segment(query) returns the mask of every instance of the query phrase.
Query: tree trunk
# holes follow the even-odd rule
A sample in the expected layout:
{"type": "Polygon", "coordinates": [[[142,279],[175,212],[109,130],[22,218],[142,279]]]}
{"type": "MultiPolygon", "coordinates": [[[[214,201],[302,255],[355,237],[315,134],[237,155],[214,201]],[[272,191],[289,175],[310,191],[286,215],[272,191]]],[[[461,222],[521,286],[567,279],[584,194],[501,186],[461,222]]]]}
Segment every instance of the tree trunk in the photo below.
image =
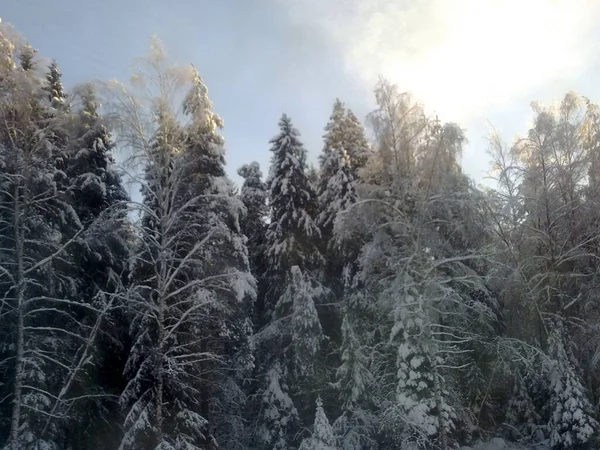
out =
{"type": "Polygon", "coordinates": [[[17,270],[15,282],[16,286],[17,335],[16,342],[15,370],[13,396],[13,404],[10,435],[10,446],[11,450],[18,450],[18,442],[20,423],[22,396],[22,390],[24,374],[24,289],[24,258],[23,249],[24,241],[23,230],[21,226],[21,198],[20,186],[18,183],[15,188],[14,201],[14,216],[13,220],[15,232],[15,255],[17,266],[17,270]]]}

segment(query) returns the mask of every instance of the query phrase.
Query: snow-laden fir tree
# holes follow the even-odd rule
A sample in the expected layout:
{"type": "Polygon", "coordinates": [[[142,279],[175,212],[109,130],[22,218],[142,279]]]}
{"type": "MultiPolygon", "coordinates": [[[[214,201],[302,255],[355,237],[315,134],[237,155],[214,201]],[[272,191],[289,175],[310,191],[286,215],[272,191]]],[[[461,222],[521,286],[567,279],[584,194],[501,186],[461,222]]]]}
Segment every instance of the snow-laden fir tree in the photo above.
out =
{"type": "Polygon", "coordinates": [[[512,395],[509,402],[505,420],[520,434],[515,438],[520,439],[524,438],[528,439],[533,436],[536,431],[542,427],[542,418],[537,406],[529,391],[537,380],[537,373],[530,373],[527,377],[523,377],[519,371],[517,371],[512,395]]]}
{"type": "MultiPolygon", "coordinates": [[[[74,242],[86,232],[69,201],[69,194],[62,169],[66,150],[55,137],[67,135],[65,113],[52,107],[44,91],[44,85],[33,58],[25,57],[26,69],[18,66],[14,60],[18,54],[27,55],[35,53],[15,42],[1,47],[10,52],[1,59],[13,58],[13,63],[1,65],[0,90],[4,93],[0,102],[0,155],[1,163],[0,220],[3,230],[0,257],[3,267],[0,278],[2,321],[2,341],[0,370],[2,374],[3,417],[11,420],[1,422],[4,445],[12,450],[24,448],[52,448],[66,438],[65,426],[72,422],[78,402],[87,399],[87,392],[80,395],[76,387],[82,376],[94,361],[94,343],[111,300],[104,296],[93,303],[87,303],[77,295],[79,283],[74,258],[74,242]]],[[[0,28],[0,42],[5,40],[4,30],[0,28]]]]}
{"type": "MultiPolygon", "coordinates": [[[[268,386],[268,381],[265,377],[277,363],[285,366],[285,384],[294,390],[285,393],[298,402],[295,406],[302,415],[312,401],[298,393],[309,387],[314,365],[313,357],[317,354],[322,337],[320,321],[315,308],[315,301],[322,291],[315,275],[323,261],[319,248],[321,234],[315,220],[318,209],[316,195],[306,173],[306,152],[299,138],[299,133],[293,126],[290,119],[284,114],[279,122],[280,132],[271,142],[271,165],[268,179],[270,219],[266,235],[265,256],[266,260],[264,306],[260,316],[261,329],[255,340],[262,363],[258,368],[261,381],[260,392],[268,386]]],[[[286,436],[288,445],[293,445],[295,438],[294,433],[286,436]]]]}
{"type": "Polygon", "coordinates": [[[321,207],[318,219],[318,223],[322,230],[327,230],[329,235],[331,235],[334,223],[339,213],[346,210],[357,201],[357,196],[354,177],[352,173],[349,157],[345,150],[341,148],[332,153],[327,159],[329,168],[332,173],[328,178],[324,189],[319,196],[319,203],[321,207]]]}
{"type": "Polygon", "coordinates": [[[550,443],[553,449],[568,449],[581,447],[589,443],[599,430],[599,425],[593,415],[593,409],[586,392],[565,348],[565,332],[563,323],[557,320],[552,323],[548,339],[549,353],[547,372],[549,387],[549,393],[550,419],[548,425],[548,429],[550,436],[550,443]]]}
{"type": "Polygon", "coordinates": [[[360,321],[356,313],[357,309],[348,307],[344,315],[341,330],[342,334],[341,353],[341,365],[336,369],[334,387],[338,393],[341,414],[333,424],[333,429],[342,450],[354,450],[374,448],[376,431],[376,419],[371,409],[374,405],[373,400],[374,379],[370,369],[371,359],[369,353],[370,349],[365,343],[365,337],[359,325],[360,321]]]}
{"type": "Polygon", "coordinates": [[[98,112],[99,107],[94,89],[91,85],[83,85],[78,92],[80,104],[72,121],[72,136],[67,173],[70,183],[70,200],[82,224],[90,228],[84,239],[78,241],[77,263],[81,273],[83,295],[91,299],[99,291],[114,290],[119,282],[124,280],[131,238],[127,216],[127,203],[129,199],[116,169],[113,154],[114,145],[110,132],[98,112]]]}
{"type": "Polygon", "coordinates": [[[299,379],[311,376],[314,370],[313,366],[324,338],[322,333],[321,324],[315,306],[315,290],[309,278],[303,274],[298,266],[291,267],[290,279],[286,291],[277,305],[277,312],[279,316],[286,316],[284,310],[288,310],[291,302],[291,349],[292,357],[291,366],[295,376],[299,379]]]}
{"type": "Polygon", "coordinates": [[[240,225],[242,233],[247,237],[247,245],[250,258],[252,272],[256,274],[264,270],[261,257],[264,252],[264,240],[266,228],[267,206],[267,199],[268,195],[266,185],[262,180],[262,173],[257,162],[244,165],[238,169],[238,173],[244,180],[240,193],[240,199],[246,208],[246,212],[240,220],[240,225]]]}
{"type": "Polygon", "coordinates": [[[266,221],[268,212],[267,203],[268,194],[266,184],[262,179],[262,173],[257,162],[244,165],[238,169],[238,173],[244,180],[239,196],[246,209],[245,213],[240,219],[240,227],[241,231],[247,239],[246,244],[248,251],[251,272],[257,280],[257,297],[254,317],[262,315],[264,303],[264,294],[270,289],[264,276],[266,268],[265,253],[265,235],[267,227],[266,221]]]}
{"type": "Polygon", "coordinates": [[[340,100],[336,99],[329,121],[325,128],[323,151],[319,157],[320,167],[318,188],[317,192],[319,200],[320,210],[318,222],[327,240],[331,238],[332,228],[337,212],[353,203],[355,194],[352,184],[357,177],[359,170],[364,166],[368,152],[368,147],[362,126],[352,112],[346,109],[344,105],[340,100]]]}
{"type": "Polygon", "coordinates": [[[314,382],[316,366],[319,361],[319,353],[325,339],[314,302],[325,295],[322,286],[297,266],[293,266],[290,271],[284,292],[279,299],[275,307],[271,322],[254,337],[266,372],[262,396],[261,411],[257,425],[259,442],[270,448],[274,443],[274,435],[263,431],[273,426],[275,416],[284,422],[286,426],[275,425],[277,429],[286,430],[287,434],[277,433],[277,440],[291,447],[295,441],[297,430],[290,425],[296,423],[290,419],[297,416],[304,411],[308,397],[306,392],[314,382]],[[277,394],[287,400],[267,403],[267,399],[277,394]]]}
{"type": "MultiPolygon", "coordinates": [[[[447,394],[443,390],[444,381],[438,366],[444,362],[439,353],[436,340],[432,334],[434,330],[427,310],[428,306],[422,294],[415,288],[402,286],[400,281],[395,317],[395,323],[391,333],[391,340],[397,342],[397,384],[395,401],[384,415],[386,428],[392,426],[396,446],[401,442],[415,443],[421,448],[429,448],[438,444],[441,448],[446,448],[447,434],[453,430],[455,413],[444,398],[447,394]]],[[[406,278],[405,283],[410,285],[413,280],[406,278]]]]}
{"type": "MultiPolygon", "coordinates": [[[[321,230],[324,250],[326,257],[325,282],[332,291],[334,303],[343,296],[344,272],[346,268],[346,279],[352,273],[359,246],[356,241],[334,239],[334,225],[336,220],[342,213],[347,212],[358,199],[357,186],[359,169],[364,166],[367,146],[362,127],[350,110],[346,109],[342,102],[336,99],[329,121],[325,128],[323,151],[319,157],[320,169],[318,188],[319,213],[317,217],[317,222],[321,230]]],[[[335,328],[339,327],[339,319],[335,328]]],[[[329,315],[336,316],[331,311],[329,315]]]]}
{"type": "Polygon", "coordinates": [[[362,169],[366,164],[371,154],[371,149],[365,134],[364,126],[351,109],[346,109],[346,122],[345,143],[344,147],[350,159],[350,165],[354,178],[358,178],[362,169]]]}
{"type": "Polygon", "coordinates": [[[322,152],[319,156],[320,171],[319,172],[318,194],[320,197],[327,188],[328,180],[334,175],[337,170],[337,164],[335,164],[338,158],[337,152],[345,151],[345,136],[346,130],[345,125],[346,109],[343,103],[337,98],[334,103],[333,110],[330,116],[329,121],[325,127],[325,133],[323,137],[324,141],[324,146],[322,152]]]}
{"type": "MultiPolygon", "coordinates": [[[[230,409],[232,396],[240,394],[239,380],[252,365],[248,336],[252,327],[249,317],[255,282],[249,273],[247,255],[238,219],[243,206],[232,194],[231,185],[224,172],[223,139],[217,132],[222,126],[222,120],[214,113],[203,82],[195,70],[164,67],[164,53],[155,41],[146,76],[137,77],[147,83],[160,79],[159,96],[152,104],[159,109],[150,116],[150,122],[125,130],[138,146],[146,162],[143,212],[138,253],[134,260],[129,301],[133,318],[131,332],[134,342],[126,367],[127,385],[120,398],[126,412],[125,425],[126,432],[120,448],[170,448],[203,449],[213,444],[215,438],[222,438],[229,449],[243,442],[244,432],[238,419],[243,402],[230,409]],[[190,85],[182,107],[187,122],[178,120],[171,108],[169,93],[190,85]],[[156,131],[152,141],[135,133],[153,124],[156,131]]],[[[136,102],[135,97],[126,93],[129,104],[136,102]]],[[[121,111],[129,121],[129,111],[121,111]]]]}
{"type": "Polygon", "coordinates": [[[290,388],[286,381],[288,377],[287,370],[279,362],[275,362],[266,375],[266,386],[261,395],[260,402],[259,416],[257,421],[255,434],[256,448],[263,448],[269,450],[288,450],[290,447],[289,440],[298,431],[300,424],[298,412],[289,394],[290,388]]]}
{"type": "Polygon", "coordinates": [[[312,188],[316,193],[318,190],[319,178],[320,180],[319,173],[318,169],[314,164],[310,163],[306,172],[307,172],[307,177],[312,188]]]}
{"type": "Polygon", "coordinates": [[[37,55],[37,50],[33,48],[30,44],[26,43],[20,46],[19,59],[21,69],[26,72],[32,70],[36,68],[37,62],[35,59],[36,53],[37,55]]]}
{"type": "Polygon", "coordinates": [[[299,450],[334,450],[338,449],[332,428],[323,408],[323,404],[321,398],[319,397],[316,402],[316,409],[314,422],[310,437],[304,439],[300,445],[299,450]]]}
{"type": "MultiPolygon", "coordinates": [[[[115,170],[113,155],[114,144],[109,131],[98,111],[99,107],[94,88],[90,85],[82,85],[74,99],[79,100],[72,121],[68,163],[66,171],[70,184],[70,200],[83,226],[87,228],[87,232],[73,243],[77,272],[79,297],[85,302],[91,304],[103,295],[120,295],[126,282],[132,235],[127,215],[129,198],[123,187],[119,173],[115,170]]],[[[120,394],[123,367],[126,354],[124,344],[127,327],[123,308],[118,308],[116,303],[101,325],[100,334],[94,348],[96,364],[86,370],[87,377],[78,384],[77,388],[82,392],[94,392],[89,401],[81,402],[76,425],[69,427],[75,432],[70,445],[77,448],[94,445],[95,449],[118,445],[115,440],[108,440],[108,436],[114,439],[120,432],[116,418],[119,413],[118,403],[113,399],[120,394]],[[99,425],[106,424],[108,429],[99,425]]]]}
{"type": "Polygon", "coordinates": [[[299,138],[300,134],[293,126],[289,117],[284,114],[279,121],[280,133],[271,140],[271,166],[267,182],[269,193],[270,222],[267,232],[267,247],[266,251],[270,272],[286,273],[296,264],[302,269],[313,268],[323,260],[316,245],[321,232],[315,222],[317,203],[314,191],[308,180],[306,172],[306,152],[299,138]]]}
{"type": "Polygon", "coordinates": [[[204,332],[208,334],[205,349],[219,356],[219,360],[204,367],[208,374],[203,385],[203,397],[205,413],[211,424],[211,431],[219,445],[230,449],[244,448],[248,435],[242,415],[245,404],[245,397],[242,386],[254,367],[254,357],[250,339],[253,329],[252,317],[256,295],[256,281],[252,275],[245,238],[239,225],[245,214],[244,205],[236,195],[234,187],[225,170],[224,141],[217,131],[224,126],[222,119],[213,111],[207,88],[195,69],[192,74],[192,87],[184,103],[184,112],[192,119],[184,129],[186,150],[184,158],[192,192],[201,195],[200,202],[196,207],[204,222],[196,232],[198,241],[207,239],[211,241],[204,253],[204,266],[197,266],[194,277],[209,280],[216,301],[209,322],[204,325],[204,332]]]}
{"type": "Polygon", "coordinates": [[[52,61],[49,67],[48,72],[46,75],[46,83],[45,89],[48,93],[49,100],[52,107],[58,110],[68,108],[67,97],[62,82],[62,75],[56,61],[52,61]]]}
{"type": "Polygon", "coordinates": [[[56,61],[52,61],[47,71],[43,88],[47,95],[47,101],[51,107],[45,109],[42,115],[42,120],[49,120],[56,123],[60,123],[60,126],[54,127],[49,138],[56,148],[55,156],[55,164],[60,173],[61,178],[56,181],[64,185],[64,189],[68,189],[69,181],[66,174],[68,168],[70,156],[68,150],[70,135],[68,131],[70,119],[69,113],[70,107],[68,99],[62,83],[62,75],[56,61]]]}

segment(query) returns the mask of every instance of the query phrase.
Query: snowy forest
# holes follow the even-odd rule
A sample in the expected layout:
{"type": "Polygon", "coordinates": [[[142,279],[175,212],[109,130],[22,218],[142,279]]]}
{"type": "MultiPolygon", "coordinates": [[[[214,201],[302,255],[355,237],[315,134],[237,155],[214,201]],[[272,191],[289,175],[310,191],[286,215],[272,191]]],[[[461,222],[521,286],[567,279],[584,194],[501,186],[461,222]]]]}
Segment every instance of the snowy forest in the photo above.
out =
{"type": "Polygon", "coordinates": [[[333,104],[316,168],[309,164],[300,133],[286,114],[273,121],[270,168],[251,161],[236,170],[244,182],[237,187],[227,174],[222,118],[215,112],[204,81],[194,67],[172,66],[156,39],[148,56],[139,60],[130,81],[95,81],[65,89],[58,63],[41,56],[13,29],[5,24],[0,27],[0,447],[9,450],[331,450],[456,449],[489,441],[526,448],[593,449],[600,445],[600,108],[590,100],[569,92],[550,107],[533,103],[531,128],[511,144],[495,133],[489,138],[490,182],[482,188],[461,171],[460,160],[466,132],[456,123],[442,123],[400,87],[383,79],[373,88],[376,109],[361,119],[340,99],[333,104]],[[142,193],[130,197],[127,185],[142,193]]]}

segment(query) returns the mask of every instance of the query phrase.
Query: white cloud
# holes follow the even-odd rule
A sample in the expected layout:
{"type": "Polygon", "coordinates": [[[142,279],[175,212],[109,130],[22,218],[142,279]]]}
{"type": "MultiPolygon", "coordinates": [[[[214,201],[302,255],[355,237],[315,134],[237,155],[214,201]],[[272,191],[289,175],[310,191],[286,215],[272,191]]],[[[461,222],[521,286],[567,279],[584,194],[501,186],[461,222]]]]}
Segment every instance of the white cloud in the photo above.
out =
{"type": "Polygon", "coordinates": [[[521,97],[533,89],[558,80],[573,79],[580,75],[591,61],[598,37],[593,35],[600,22],[600,1],[595,0],[280,0],[288,9],[291,20],[319,27],[333,38],[341,48],[349,73],[359,78],[366,88],[371,89],[379,74],[398,84],[402,89],[411,90],[419,99],[446,119],[467,122],[489,110],[492,105],[500,106],[512,98],[521,97]]]}

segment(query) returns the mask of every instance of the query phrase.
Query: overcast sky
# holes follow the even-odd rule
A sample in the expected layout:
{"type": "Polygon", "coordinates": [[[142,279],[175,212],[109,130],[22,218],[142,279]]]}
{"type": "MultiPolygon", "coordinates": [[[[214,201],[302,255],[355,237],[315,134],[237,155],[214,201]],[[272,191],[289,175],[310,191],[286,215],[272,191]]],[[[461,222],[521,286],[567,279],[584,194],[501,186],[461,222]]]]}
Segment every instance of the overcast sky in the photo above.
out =
{"type": "Polygon", "coordinates": [[[277,120],[286,111],[300,131],[313,162],[321,148],[321,136],[335,98],[339,97],[362,118],[373,108],[372,89],[379,73],[399,85],[402,90],[409,90],[442,120],[459,122],[467,131],[469,143],[463,157],[463,167],[477,182],[485,176],[489,159],[485,153],[489,121],[500,130],[506,142],[527,129],[532,99],[546,104],[572,90],[600,102],[600,0],[165,0],[1,0],[0,17],[15,26],[41,54],[58,60],[67,87],[86,80],[129,77],[132,60],[148,52],[151,35],[156,34],[164,43],[174,62],[195,64],[205,80],[217,112],[224,118],[228,168],[236,182],[235,169],[245,163],[258,160],[266,174],[269,157],[269,139],[277,133],[277,120]]]}

